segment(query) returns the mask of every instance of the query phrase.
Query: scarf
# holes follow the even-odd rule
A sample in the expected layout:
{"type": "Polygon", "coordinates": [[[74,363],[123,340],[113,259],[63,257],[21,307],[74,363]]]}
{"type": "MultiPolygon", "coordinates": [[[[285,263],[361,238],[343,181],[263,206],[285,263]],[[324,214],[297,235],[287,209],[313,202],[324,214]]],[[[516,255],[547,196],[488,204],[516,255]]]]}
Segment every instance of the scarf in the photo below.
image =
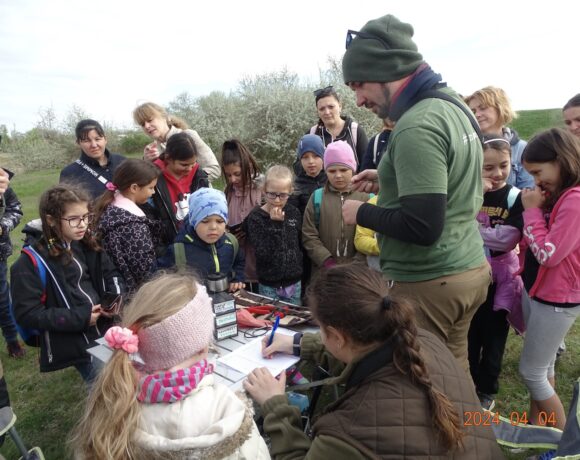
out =
{"type": "Polygon", "coordinates": [[[389,110],[389,118],[393,121],[399,120],[404,113],[415,104],[415,102],[421,92],[432,89],[436,86],[438,88],[448,86],[444,83],[440,83],[442,79],[441,75],[434,72],[428,64],[422,64],[412,75],[405,85],[392,97],[391,106],[389,110]]]}
{"type": "Polygon", "coordinates": [[[176,402],[184,398],[196,388],[205,376],[213,373],[214,368],[212,364],[208,364],[207,360],[203,359],[189,368],[182,369],[172,372],[165,372],[147,375],[139,379],[139,392],[137,398],[140,402],[149,403],[171,403],[176,402]]]}

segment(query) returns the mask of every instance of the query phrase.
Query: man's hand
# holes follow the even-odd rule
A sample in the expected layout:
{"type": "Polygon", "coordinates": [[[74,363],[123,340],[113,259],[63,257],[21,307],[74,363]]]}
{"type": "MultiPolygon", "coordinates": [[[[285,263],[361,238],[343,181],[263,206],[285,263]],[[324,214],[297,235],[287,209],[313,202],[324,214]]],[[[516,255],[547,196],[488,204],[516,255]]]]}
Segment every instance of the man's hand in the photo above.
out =
{"type": "Polygon", "coordinates": [[[352,177],[351,182],[352,186],[352,190],[358,191],[366,193],[378,193],[379,189],[378,179],[378,175],[377,170],[368,169],[361,172],[352,177]]]}
{"type": "Polygon", "coordinates": [[[358,210],[363,203],[362,201],[354,200],[346,200],[343,205],[342,209],[343,219],[346,224],[356,224],[356,218],[358,210]]]}

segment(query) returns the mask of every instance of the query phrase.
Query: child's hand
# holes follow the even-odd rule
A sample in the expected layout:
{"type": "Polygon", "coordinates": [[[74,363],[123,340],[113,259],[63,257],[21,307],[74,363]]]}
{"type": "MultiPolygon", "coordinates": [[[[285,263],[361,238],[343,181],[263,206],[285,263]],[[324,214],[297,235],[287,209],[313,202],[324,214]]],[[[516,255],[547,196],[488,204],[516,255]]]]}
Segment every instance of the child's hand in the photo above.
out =
{"type": "Polygon", "coordinates": [[[282,207],[272,206],[270,210],[270,216],[271,220],[278,221],[284,221],[284,218],[285,214],[282,207]]]}
{"type": "Polygon", "coordinates": [[[98,319],[101,315],[102,313],[100,304],[96,305],[93,305],[92,309],[90,322],[90,326],[92,326],[96,325],[98,319]]]}
{"type": "Polygon", "coordinates": [[[541,188],[537,186],[533,189],[523,189],[521,192],[521,199],[524,209],[535,208],[542,208],[546,200],[546,192],[541,189],[541,188]]]}
{"type": "Polygon", "coordinates": [[[147,145],[144,150],[144,159],[149,161],[153,161],[157,159],[159,156],[159,152],[157,148],[157,143],[155,142],[151,142],[153,143],[147,145]]]}
{"type": "Polygon", "coordinates": [[[493,189],[493,183],[492,179],[488,178],[484,178],[482,179],[483,183],[483,193],[486,193],[493,189]]]}
{"type": "Polygon", "coordinates": [[[286,373],[282,372],[277,379],[273,377],[267,368],[257,368],[249,374],[247,378],[243,383],[244,388],[257,403],[261,405],[273,396],[285,394],[286,377],[286,373]]]}
{"type": "Polygon", "coordinates": [[[245,288],[245,283],[241,282],[234,282],[229,284],[229,292],[235,292],[241,289],[245,288]]]}

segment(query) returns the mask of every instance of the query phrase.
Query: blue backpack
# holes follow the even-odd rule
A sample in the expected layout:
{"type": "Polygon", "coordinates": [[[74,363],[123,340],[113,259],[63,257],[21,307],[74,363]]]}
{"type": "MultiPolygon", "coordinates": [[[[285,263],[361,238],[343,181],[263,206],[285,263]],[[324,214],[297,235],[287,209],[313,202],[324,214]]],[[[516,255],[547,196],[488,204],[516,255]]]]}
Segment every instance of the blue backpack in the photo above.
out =
{"type": "MultiPolygon", "coordinates": [[[[44,260],[42,258],[31,246],[25,246],[20,252],[27,254],[38,271],[43,290],[41,297],[41,302],[45,305],[46,299],[46,293],[47,273],[44,260]]],[[[40,347],[40,338],[42,331],[37,329],[27,328],[20,325],[15,319],[13,307],[11,303],[10,309],[10,313],[15,324],[18,333],[27,346],[40,347]]]]}

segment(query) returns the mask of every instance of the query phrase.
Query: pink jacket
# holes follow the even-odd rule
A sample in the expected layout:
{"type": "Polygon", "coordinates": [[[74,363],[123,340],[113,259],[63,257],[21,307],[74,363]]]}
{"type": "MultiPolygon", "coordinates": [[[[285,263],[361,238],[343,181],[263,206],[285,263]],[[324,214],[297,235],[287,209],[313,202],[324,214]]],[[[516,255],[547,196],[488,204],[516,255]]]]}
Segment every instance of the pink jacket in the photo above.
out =
{"type": "MultiPolygon", "coordinates": [[[[261,204],[262,196],[262,186],[263,176],[260,176],[252,185],[252,187],[247,190],[245,196],[242,192],[241,188],[234,188],[233,192],[229,198],[228,207],[228,222],[231,226],[241,224],[244,220],[255,207],[261,204]]],[[[244,238],[240,243],[244,251],[245,257],[245,281],[249,282],[253,282],[257,281],[255,251],[254,247],[250,244],[248,238],[244,238]]]]}
{"type": "Polygon", "coordinates": [[[526,209],[523,214],[524,220],[524,240],[532,251],[540,266],[536,280],[529,293],[530,297],[536,296],[544,300],[561,303],[580,303],[580,185],[569,189],[560,197],[550,215],[549,221],[546,225],[542,210],[538,208],[526,209]]]}

